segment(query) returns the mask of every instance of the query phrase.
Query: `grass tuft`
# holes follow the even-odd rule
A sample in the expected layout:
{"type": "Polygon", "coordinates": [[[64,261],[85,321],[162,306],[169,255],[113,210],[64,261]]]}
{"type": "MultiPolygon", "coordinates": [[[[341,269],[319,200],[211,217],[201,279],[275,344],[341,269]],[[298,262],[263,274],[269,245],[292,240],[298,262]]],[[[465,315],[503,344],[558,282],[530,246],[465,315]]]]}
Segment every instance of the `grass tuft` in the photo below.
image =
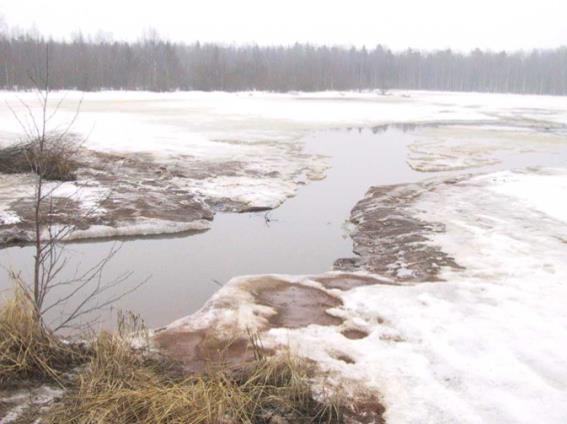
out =
{"type": "Polygon", "coordinates": [[[77,146],[70,140],[54,136],[48,136],[45,141],[43,153],[40,153],[39,144],[37,140],[17,144],[0,150],[0,173],[13,174],[15,173],[42,172],[45,180],[66,181],[76,180],[76,172],[78,165],[75,159],[77,152],[77,146]]]}
{"type": "Polygon", "coordinates": [[[0,312],[0,385],[15,385],[24,381],[35,380],[60,382],[61,375],[81,360],[81,354],[75,349],[65,344],[61,340],[44,329],[35,317],[33,305],[23,288],[16,287],[12,296],[4,300],[0,312]]]}
{"type": "Polygon", "coordinates": [[[23,289],[18,289],[0,310],[0,384],[38,380],[57,381],[65,390],[63,397],[42,414],[42,423],[97,424],[138,424],[162,423],[166,424],[307,423],[345,423],[345,408],[336,393],[329,396],[314,393],[312,387],[313,365],[287,352],[271,357],[266,357],[257,337],[249,336],[255,358],[236,366],[229,366],[221,361],[212,362],[205,373],[188,375],[182,372],[173,364],[149,350],[149,343],[140,343],[140,339],[147,334],[142,322],[134,315],[121,315],[117,333],[101,332],[89,346],[88,350],[79,354],[77,350],[41,328],[35,319],[32,304],[23,289]],[[71,371],[74,376],[62,378],[63,373],[71,371]],[[83,366],[77,368],[78,359],[85,361],[83,366]]]}
{"type": "Polygon", "coordinates": [[[74,389],[70,390],[60,403],[53,407],[46,422],[79,424],[174,423],[192,424],[207,423],[343,423],[341,409],[332,400],[316,400],[310,385],[311,366],[290,354],[269,358],[258,358],[236,369],[231,369],[214,366],[207,374],[190,377],[174,376],[163,368],[163,364],[137,352],[133,352],[128,341],[120,336],[102,333],[94,344],[92,360],[80,374],[74,389]]]}

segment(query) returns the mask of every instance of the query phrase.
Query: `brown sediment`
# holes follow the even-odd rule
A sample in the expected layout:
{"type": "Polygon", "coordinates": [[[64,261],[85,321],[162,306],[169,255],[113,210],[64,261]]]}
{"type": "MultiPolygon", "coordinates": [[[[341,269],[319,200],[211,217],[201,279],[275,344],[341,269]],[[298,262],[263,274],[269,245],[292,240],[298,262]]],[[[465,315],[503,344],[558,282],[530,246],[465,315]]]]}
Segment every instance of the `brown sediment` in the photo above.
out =
{"type": "MultiPolygon", "coordinates": [[[[85,217],[78,201],[69,198],[52,196],[48,202],[43,202],[40,211],[46,224],[63,226],[68,228],[81,230],[99,222],[98,218],[94,217],[85,217]]],[[[10,204],[10,209],[21,218],[19,223],[7,225],[0,225],[0,247],[6,245],[26,243],[30,242],[33,236],[32,231],[35,220],[34,211],[35,209],[33,197],[17,199],[10,204]]]]}
{"type": "Polygon", "coordinates": [[[197,373],[205,371],[207,367],[212,364],[221,364],[229,367],[238,365],[254,359],[254,351],[247,338],[242,337],[238,337],[232,340],[224,340],[217,338],[213,331],[202,330],[196,331],[164,331],[159,333],[154,337],[154,341],[159,349],[163,352],[170,358],[181,363],[186,371],[197,373]]]}
{"type": "Polygon", "coordinates": [[[335,308],[343,305],[341,300],[326,293],[319,289],[298,284],[292,284],[286,281],[273,278],[264,278],[261,284],[256,284],[252,292],[258,304],[268,306],[274,309],[276,313],[268,318],[270,327],[281,328],[301,328],[312,324],[321,325],[340,325],[343,320],[328,313],[328,309],[335,308]]]}
{"type": "MultiPolygon", "coordinates": [[[[319,288],[307,285],[314,278],[307,278],[303,281],[295,283],[275,276],[258,276],[244,279],[238,283],[239,288],[251,296],[252,303],[269,307],[256,310],[260,325],[256,329],[260,343],[253,342],[250,336],[237,329],[238,313],[241,301],[239,297],[227,296],[216,298],[205,307],[204,311],[214,309],[235,312],[233,321],[227,322],[223,320],[211,324],[204,329],[192,330],[183,327],[166,329],[155,334],[153,339],[155,344],[164,355],[181,363],[185,372],[200,373],[209,371],[211,367],[218,366],[235,370],[255,359],[257,352],[267,355],[275,354],[273,350],[264,349],[261,344],[263,332],[275,328],[284,328],[295,329],[314,324],[340,326],[344,320],[329,314],[328,310],[342,306],[342,301],[319,288]]],[[[362,390],[354,395],[350,394],[341,403],[341,410],[346,422],[359,423],[383,423],[384,410],[377,393],[362,390]]],[[[321,284],[344,288],[375,283],[382,280],[344,274],[345,283],[340,283],[340,274],[321,275],[316,278],[321,284]]],[[[361,339],[368,336],[367,332],[352,327],[341,331],[344,336],[350,339],[361,339]]],[[[349,365],[355,364],[356,360],[344,352],[331,350],[328,354],[335,359],[349,365]]]]}
{"type": "Polygon", "coordinates": [[[394,285],[396,284],[378,277],[353,274],[346,274],[342,274],[321,276],[313,278],[313,280],[321,283],[327,288],[337,289],[346,291],[357,287],[380,284],[387,285],[394,285]]]}
{"type": "MultiPolygon", "coordinates": [[[[170,222],[184,224],[206,220],[212,220],[215,212],[222,211],[238,212],[268,209],[262,206],[251,205],[246,202],[224,198],[199,195],[192,187],[191,182],[210,178],[239,176],[265,178],[274,178],[281,177],[279,171],[269,170],[261,171],[247,163],[235,160],[206,161],[187,155],[177,155],[164,161],[158,159],[150,154],[115,154],[99,152],[82,149],[77,154],[76,185],[78,194],[84,188],[95,187],[108,194],[106,198],[97,200],[97,210],[85,211],[78,202],[63,198],[53,198],[52,211],[52,225],[71,225],[84,231],[93,225],[101,225],[118,228],[149,219],[158,219],[170,222]]],[[[32,227],[26,216],[33,208],[28,207],[33,200],[32,189],[29,196],[13,202],[9,209],[22,219],[20,223],[0,225],[0,246],[29,242],[33,240],[32,227]]]]}
{"type": "Polygon", "coordinates": [[[346,329],[341,332],[342,335],[347,338],[353,340],[360,339],[368,337],[368,333],[364,331],[356,329],[346,329]]]}
{"type": "MultiPolygon", "coordinates": [[[[47,223],[52,222],[59,224],[88,227],[89,223],[82,222],[80,204],[76,200],[64,197],[52,196],[48,202],[43,202],[41,206],[40,212],[47,223]]],[[[10,206],[21,218],[21,223],[16,225],[21,227],[32,224],[35,220],[35,203],[33,198],[24,198],[12,202],[10,206]]]]}
{"type": "MultiPolygon", "coordinates": [[[[310,325],[339,325],[343,323],[342,319],[329,314],[328,309],[342,306],[341,300],[326,293],[322,290],[304,285],[291,283],[285,280],[269,276],[261,276],[248,279],[247,284],[249,292],[254,298],[256,304],[270,307],[273,311],[259,331],[263,331],[273,328],[287,328],[292,329],[304,327],[310,325]]],[[[233,339],[227,338],[226,331],[221,331],[215,326],[200,330],[166,329],[157,333],[154,337],[155,344],[164,354],[184,364],[189,371],[201,371],[207,364],[221,361],[230,365],[253,359],[254,351],[258,346],[252,346],[248,335],[232,333],[233,339]]],[[[217,309],[234,309],[239,307],[232,299],[217,299],[216,304],[208,306],[217,309]]]]}
{"type": "Polygon", "coordinates": [[[358,395],[354,395],[355,400],[350,409],[350,410],[345,413],[345,422],[348,422],[362,424],[384,424],[385,422],[384,416],[385,408],[378,397],[367,393],[358,395]]]}
{"type": "Polygon", "coordinates": [[[442,267],[460,268],[454,259],[440,249],[428,243],[428,235],[445,231],[444,224],[427,222],[416,217],[411,207],[421,194],[440,185],[454,183],[454,179],[439,182],[371,187],[363,199],[352,209],[350,221],[357,227],[351,235],[354,245],[354,251],[359,257],[338,259],[335,263],[335,270],[352,271],[360,269],[388,277],[397,282],[441,281],[439,274],[442,267]]]}

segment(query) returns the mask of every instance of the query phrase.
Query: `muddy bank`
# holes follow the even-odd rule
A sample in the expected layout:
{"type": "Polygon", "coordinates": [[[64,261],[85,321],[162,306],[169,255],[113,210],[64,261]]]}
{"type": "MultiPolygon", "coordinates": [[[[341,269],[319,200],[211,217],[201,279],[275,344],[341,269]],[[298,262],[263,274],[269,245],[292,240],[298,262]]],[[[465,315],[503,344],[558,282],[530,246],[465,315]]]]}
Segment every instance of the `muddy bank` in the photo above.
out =
{"type": "MultiPolygon", "coordinates": [[[[250,161],[230,160],[204,160],[187,155],[176,155],[172,157],[159,157],[148,153],[128,154],[105,153],[84,149],[77,155],[76,181],[47,182],[43,191],[51,197],[43,211],[46,222],[55,226],[64,225],[73,228],[67,239],[83,239],[153,235],[205,230],[217,212],[242,212],[272,209],[294,194],[297,186],[309,179],[320,179],[326,167],[321,158],[302,154],[300,145],[284,144],[268,148],[278,152],[277,157],[260,157],[250,161]],[[256,162],[264,159],[267,163],[260,167],[256,162]]],[[[0,246],[26,243],[32,240],[34,178],[33,174],[0,174],[0,246]]]]}
{"type": "MultiPolygon", "coordinates": [[[[366,274],[350,273],[329,273],[321,275],[297,277],[270,275],[234,278],[199,311],[189,317],[179,320],[164,328],[157,330],[153,340],[162,352],[182,362],[189,371],[202,371],[208,363],[222,359],[230,363],[235,363],[248,359],[254,354],[250,342],[250,333],[255,334],[264,343],[264,337],[270,330],[279,329],[299,330],[311,326],[327,326],[336,328],[349,340],[361,339],[367,336],[366,332],[345,318],[340,293],[360,287],[376,285],[397,285],[388,279],[366,274]]],[[[283,346],[265,345],[268,352],[283,346]]],[[[339,355],[344,359],[349,356],[339,355]]]]}
{"type": "Polygon", "coordinates": [[[351,213],[350,222],[355,226],[350,235],[353,241],[353,251],[357,257],[338,259],[334,265],[334,269],[346,271],[363,270],[372,273],[387,276],[395,281],[410,282],[435,281],[441,280],[439,274],[443,267],[460,268],[454,259],[440,249],[429,242],[431,235],[445,232],[445,225],[441,222],[429,222],[418,218],[413,204],[425,193],[437,189],[441,186],[453,184],[468,177],[456,177],[450,179],[411,184],[371,187],[363,199],[356,204],[351,213]]]}
{"type": "MultiPolygon", "coordinates": [[[[332,360],[345,366],[352,366],[357,362],[348,352],[348,343],[355,343],[367,337],[368,333],[360,324],[350,319],[341,299],[341,293],[360,287],[379,285],[393,285],[388,279],[363,274],[349,273],[330,273],[322,275],[299,277],[272,275],[234,278],[206,304],[204,308],[190,317],[175,322],[165,328],[156,331],[152,341],[161,353],[180,362],[188,373],[206,372],[207,367],[220,362],[231,367],[253,359],[259,347],[267,355],[289,349],[296,354],[293,344],[273,337],[273,331],[302,331],[308,328],[329,328],[341,334],[345,344],[344,350],[330,349],[327,353],[332,360]],[[252,346],[252,337],[260,344],[252,346]]],[[[359,423],[382,423],[385,410],[381,402],[379,391],[359,379],[340,374],[336,370],[314,361],[318,368],[314,383],[318,390],[327,390],[331,387],[339,391],[353,412],[348,422],[359,423]]]]}

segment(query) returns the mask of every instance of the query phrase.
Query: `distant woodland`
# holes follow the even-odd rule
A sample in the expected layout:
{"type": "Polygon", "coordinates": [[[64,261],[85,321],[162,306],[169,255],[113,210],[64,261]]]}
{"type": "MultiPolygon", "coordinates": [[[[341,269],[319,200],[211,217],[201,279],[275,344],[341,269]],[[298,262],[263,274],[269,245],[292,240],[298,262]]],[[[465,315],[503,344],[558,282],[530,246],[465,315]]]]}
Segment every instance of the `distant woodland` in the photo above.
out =
{"type": "Polygon", "coordinates": [[[24,34],[0,33],[0,87],[4,89],[27,89],[32,87],[34,76],[45,74],[46,51],[49,57],[49,82],[53,89],[75,89],[88,91],[110,89],[167,91],[178,90],[221,90],[318,91],[322,90],[403,89],[525,93],[567,95],[567,46],[555,49],[512,53],[475,50],[465,54],[449,50],[428,52],[413,50],[394,52],[380,45],[371,49],[317,46],[302,44],[290,46],[238,46],[195,43],[185,44],[164,41],[155,36],[130,43],[74,37],[73,41],[54,41],[24,34]]]}

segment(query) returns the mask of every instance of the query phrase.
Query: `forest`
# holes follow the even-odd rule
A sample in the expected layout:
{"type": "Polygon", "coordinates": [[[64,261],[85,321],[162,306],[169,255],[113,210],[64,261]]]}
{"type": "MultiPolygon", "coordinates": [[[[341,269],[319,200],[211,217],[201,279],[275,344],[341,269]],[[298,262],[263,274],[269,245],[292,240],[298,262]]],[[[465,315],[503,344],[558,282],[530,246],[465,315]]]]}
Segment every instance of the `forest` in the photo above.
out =
{"type": "Polygon", "coordinates": [[[144,37],[135,42],[114,41],[110,39],[85,38],[79,34],[69,41],[46,39],[38,35],[5,33],[0,33],[0,88],[12,90],[25,90],[34,86],[34,75],[45,75],[45,66],[49,66],[50,86],[55,89],[100,90],[140,90],[163,91],[187,90],[222,91],[262,90],[279,92],[298,91],[349,90],[377,89],[385,92],[392,89],[464,91],[567,95],[567,47],[545,50],[509,52],[482,51],[478,49],[465,53],[448,50],[422,51],[411,49],[395,52],[381,45],[371,48],[363,48],[301,44],[285,46],[227,45],[195,42],[191,44],[170,42],[161,39],[156,35],[144,37]]]}

